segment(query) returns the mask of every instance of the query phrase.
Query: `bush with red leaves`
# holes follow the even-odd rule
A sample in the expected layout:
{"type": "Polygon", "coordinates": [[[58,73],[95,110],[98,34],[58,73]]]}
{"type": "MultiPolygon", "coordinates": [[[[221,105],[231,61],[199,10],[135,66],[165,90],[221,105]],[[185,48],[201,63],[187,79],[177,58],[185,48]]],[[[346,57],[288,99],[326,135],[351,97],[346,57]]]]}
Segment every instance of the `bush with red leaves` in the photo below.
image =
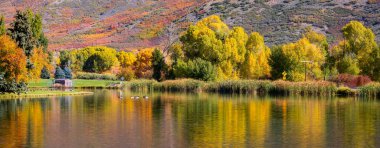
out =
{"type": "Polygon", "coordinates": [[[330,80],[337,83],[340,85],[348,86],[349,87],[354,88],[365,85],[373,81],[370,78],[370,77],[363,75],[356,75],[344,74],[340,74],[330,80]]]}

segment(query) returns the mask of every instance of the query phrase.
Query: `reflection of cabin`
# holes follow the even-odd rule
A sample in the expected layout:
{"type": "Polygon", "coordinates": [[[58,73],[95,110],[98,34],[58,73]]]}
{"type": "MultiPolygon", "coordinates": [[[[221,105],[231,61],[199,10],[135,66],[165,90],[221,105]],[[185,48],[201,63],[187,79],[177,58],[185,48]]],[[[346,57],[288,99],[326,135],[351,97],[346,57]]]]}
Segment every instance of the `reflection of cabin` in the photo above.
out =
{"type": "Polygon", "coordinates": [[[59,86],[64,87],[68,88],[73,87],[72,82],[72,80],[68,79],[55,79],[53,85],[54,86],[61,85],[59,86]]]}

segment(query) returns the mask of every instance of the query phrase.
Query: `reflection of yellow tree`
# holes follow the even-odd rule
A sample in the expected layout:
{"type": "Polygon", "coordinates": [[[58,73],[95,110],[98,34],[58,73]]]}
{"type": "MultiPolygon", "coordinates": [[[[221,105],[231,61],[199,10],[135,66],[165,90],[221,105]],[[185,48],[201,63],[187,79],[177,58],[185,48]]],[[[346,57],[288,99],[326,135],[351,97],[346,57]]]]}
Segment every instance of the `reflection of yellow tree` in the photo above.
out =
{"type": "Polygon", "coordinates": [[[11,109],[13,107],[9,107],[10,111],[9,119],[5,122],[0,122],[7,127],[2,132],[6,133],[6,136],[1,136],[0,141],[7,145],[1,147],[43,147],[44,131],[44,127],[43,125],[44,121],[44,117],[41,105],[39,101],[22,101],[22,106],[16,106],[15,110],[11,109]]]}
{"type": "Polygon", "coordinates": [[[271,110],[271,104],[270,100],[257,100],[253,101],[250,101],[249,104],[248,108],[249,114],[249,124],[248,122],[249,129],[250,141],[250,145],[254,147],[264,147],[265,141],[270,128],[270,124],[271,110]]]}
{"type": "Polygon", "coordinates": [[[246,137],[246,113],[243,108],[246,106],[242,106],[235,101],[229,100],[228,101],[222,100],[218,100],[218,106],[219,118],[222,120],[221,123],[224,123],[223,131],[221,132],[225,133],[223,141],[233,147],[243,147],[245,143],[244,144],[246,137]],[[223,106],[220,105],[223,104],[223,106]]]}
{"type": "Polygon", "coordinates": [[[138,119],[141,119],[142,127],[141,135],[144,135],[144,140],[142,143],[142,147],[150,147],[154,146],[153,143],[153,116],[152,107],[153,109],[152,102],[150,101],[143,101],[142,100],[140,109],[140,115],[138,116],[142,117],[138,119]]]}
{"type": "Polygon", "coordinates": [[[209,106],[204,106],[206,109],[202,111],[202,115],[197,115],[204,117],[201,122],[194,125],[194,132],[196,135],[192,137],[194,141],[192,143],[194,147],[221,147],[225,146],[236,147],[244,147],[245,143],[246,135],[246,113],[243,108],[246,106],[241,106],[236,103],[235,100],[218,100],[216,101],[209,101],[212,103],[207,105],[209,106]]]}
{"type": "Polygon", "coordinates": [[[288,132],[283,136],[286,143],[296,144],[293,147],[311,147],[309,146],[323,147],[325,139],[325,124],[326,120],[325,113],[325,108],[326,102],[321,100],[307,100],[309,101],[301,100],[293,100],[288,102],[288,120],[285,122],[288,122],[284,130],[288,132]]]}
{"type": "Polygon", "coordinates": [[[351,106],[345,106],[344,109],[344,121],[340,121],[345,124],[340,126],[344,129],[340,129],[344,134],[344,147],[375,147],[376,133],[376,113],[378,109],[376,103],[372,102],[349,104],[346,105],[353,105],[351,106]]]}

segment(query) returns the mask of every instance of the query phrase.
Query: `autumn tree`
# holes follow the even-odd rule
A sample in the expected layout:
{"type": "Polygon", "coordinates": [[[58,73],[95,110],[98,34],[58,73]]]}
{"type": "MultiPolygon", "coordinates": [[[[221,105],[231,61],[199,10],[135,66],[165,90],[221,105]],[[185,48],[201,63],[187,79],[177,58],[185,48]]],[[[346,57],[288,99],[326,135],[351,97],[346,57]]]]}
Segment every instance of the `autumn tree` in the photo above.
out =
{"type": "Polygon", "coordinates": [[[330,50],[329,52],[329,45],[327,41],[327,39],[325,35],[321,33],[319,33],[311,29],[311,27],[308,27],[307,29],[306,27],[306,31],[303,35],[304,38],[308,39],[310,43],[315,45],[319,48],[322,49],[323,53],[325,56],[325,61],[321,66],[323,72],[326,79],[326,76],[331,75],[329,76],[336,74],[336,71],[333,60],[332,59],[332,54],[330,50]]]}
{"type": "Polygon", "coordinates": [[[246,45],[249,38],[247,34],[244,29],[245,28],[239,27],[234,27],[230,32],[228,36],[225,41],[225,47],[227,52],[230,53],[229,58],[230,56],[230,61],[234,61],[231,63],[234,63],[234,66],[241,64],[245,61],[245,59],[247,51],[246,45]]]}
{"type": "Polygon", "coordinates": [[[61,50],[59,54],[60,62],[60,66],[63,67],[67,65],[70,65],[70,62],[72,62],[71,60],[75,59],[74,58],[70,52],[71,51],[66,50],[62,50],[62,52],[61,50]]]}
{"type": "Polygon", "coordinates": [[[186,57],[193,58],[200,58],[204,60],[212,62],[214,64],[218,63],[226,59],[227,54],[223,45],[223,41],[228,34],[229,30],[228,26],[223,22],[221,20],[217,15],[213,15],[208,17],[201,20],[194,25],[190,26],[186,32],[183,36],[181,36],[180,40],[183,44],[183,47],[186,57]]]}
{"type": "Polygon", "coordinates": [[[324,50],[313,44],[305,37],[294,43],[289,43],[281,46],[281,47],[274,50],[273,56],[271,56],[271,64],[273,67],[273,75],[275,79],[280,78],[280,74],[285,72],[288,80],[297,81],[304,80],[305,65],[306,65],[307,73],[308,77],[315,79],[320,79],[324,76],[321,69],[321,65],[324,63],[325,59],[324,50]],[[273,66],[283,65],[285,66],[275,67],[273,66]]]}
{"type": "Polygon", "coordinates": [[[172,65],[176,65],[176,62],[177,64],[179,60],[184,60],[185,56],[183,50],[182,51],[183,47],[182,43],[176,42],[178,43],[175,43],[169,48],[170,58],[172,61],[172,65]]]}
{"type": "Polygon", "coordinates": [[[171,64],[168,70],[168,73],[167,78],[171,79],[175,79],[176,78],[174,72],[173,67],[175,67],[178,63],[180,60],[184,60],[185,56],[184,57],[184,53],[182,49],[183,47],[182,43],[178,42],[177,42],[170,46],[169,49],[170,61],[171,63],[169,64],[171,64]]]}
{"type": "Polygon", "coordinates": [[[246,52],[247,52],[246,47],[246,43],[248,40],[248,36],[245,32],[245,30],[241,27],[234,27],[229,33],[228,37],[225,39],[224,44],[225,55],[226,59],[217,64],[217,68],[218,78],[216,79],[220,80],[237,79],[240,77],[240,71],[239,69],[243,67],[241,66],[245,60],[246,52]]]}
{"type": "Polygon", "coordinates": [[[134,53],[130,52],[121,51],[117,53],[117,57],[120,63],[120,66],[124,68],[128,67],[134,65],[132,64],[136,61],[136,57],[134,53]]]}
{"type": "Polygon", "coordinates": [[[269,77],[270,75],[271,68],[269,64],[269,59],[271,54],[271,50],[265,45],[263,36],[256,32],[255,32],[250,35],[246,44],[246,46],[247,52],[245,56],[245,60],[242,66],[241,71],[242,78],[249,79],[255,79],[269,77]]]}
{"type": "Polygon", "coordinates": [[[33,68],[29,69],[29,78],[32,79],[39,79],[41,75],[41,72],[44,67],[47,67],[49,69],[53,69],[49,62],[48,55],[48,54],[44,52],[42,48],[37,48],[33,50],[33,53],[31,57],[30,56],[30,61],[35,64],[33,64],[33,68]]]}
{"type": "Polygon", "coordinates": [[[183,36],[181,36],[180,41],[182,42],[184,54],[187,59],[183,62],[187,62],[187,60],[194,60],[198,58],[213,63],[213,67],[217,67],[217,78],[221,80],[226,79],[234,78],[238,78],[238,69],[239,65],[244,61],[245,55],[245,43],[248,38],[243,28],[239,27],[236,27],[231,30],[229,28],[218,16],[212,15],[201,20],[194,25],[190,26],[183,36]]]}
{"type": "Polygon", "coordinates": [[[83,70],[87,72],[97,72],[99,73],[104,72],[111,69],[111,67],[119,64],[117,56],[117,52],[115,49],[103,46],[89,46],[91,47],[86,47],[81,49],[77,49],[69,51],[61,51],[60,54],[61,67],[70,66],[70,69],[74,71],[74,72],[83,70]]]}
{"type": "Polygon", "coordinates": [[[16,43],[8,36],[7,35],[4,35],[0,36],[0,72],[4,73],[4,79],[8,81],[12,81],[15,80],[16,82],[27,81],[27,80],[26,57],[22,49],[18,47],[16,43]]]}
{"type": "MultiPolygon", "coordinates": [[[[361,23],[357,21],[352,21],[346,25],[342,28],[342,32],[344,37],[344,39],[337,48],[340,48],[341,54],[337,56],[346,57],[345,64],[340,64],[346,67],[347,63],[353,64],[357,64],[360,70],[360,74],[367,75],[376,80],[380,79],[379,77],[374,77],[379,72],[375,70],[378,63],[376,63],[378,57],[378,46],[375,41],[375,36],[371,29],[366,27],[361,23]],[[353,61],[347,61],[349,57],[353,61]]],[[[345,67],[339,67],[337,68],[343,70],[345,67]]],[[[337,63],[341,62],[338,58],[337,63]]],[[[338,72],[343,72],[342,70],[338,72]]]]}
{"type": "Polygon", "coordinates": [[[269,59],[271,52],[269,48],[264,44],[264,39],[258,32],[252,33],[249,37],[242,27],[233,27],[231,30],[218,16],[212,15],[201,20],[194,25],[191,26],[180,39],[183,46],[184,55],[188,58],[183,62],[185,62],[199,58],[203,60],[211,62],[216,68],[218,80],[239,79],[239,78],[250,79],[254,79],[270,77],[270,68],[268,59],[269,59]]]}
{"type": "Polygon", "coordinates": [[[304,38],[308,39],[310,43],[315,45],[319,48],[324,50],[324,52],[328,52],[329,45],[327,41],[327,39],[325,35],[317,32],[311,29],[311,27],[308,27],[307,29],[306,27],[306,31],[303,35],[304,38]]]}
{"type": "Polygon", "coordinates": [[[86,61],[84,65],[83,70],[87,72],[92,72],[101,73],[111,69],[112,65],[113,67],[117,61],[116,54],[111,53],[107,52],[96,52],[96,53],[90,56],[86,61]]]}
{"type": "Polygon", "coordinates": [[[141,50],[137,53],[136,59],[136,63],[135,61],[134,67],[135,75],[139,78],[151,78],[152,74],[152,59],[153,55],[152,54],[153,50],[152,48],[149,48],[141,50]]]}

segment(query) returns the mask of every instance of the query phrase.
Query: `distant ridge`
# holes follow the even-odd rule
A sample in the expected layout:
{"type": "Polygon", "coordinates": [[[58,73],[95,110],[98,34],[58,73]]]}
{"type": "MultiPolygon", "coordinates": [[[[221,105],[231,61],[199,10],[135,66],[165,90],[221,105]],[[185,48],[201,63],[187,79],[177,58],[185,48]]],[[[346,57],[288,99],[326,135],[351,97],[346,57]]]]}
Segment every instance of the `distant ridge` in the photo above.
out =
{"type": "Polygon", "coordinates": [[[168,43],[177,40],[177,34],[192,23],[206,16],[214,14],[220,15],[229,26],[243,26],[248,32],[257,31],[264,35],[268,46],[297,40],[301,36],[303,29],[309,26],[318,31],[327,34],[331,43],[340,37],[340,28],[351,20],[358,20],[371,27],[380,41],[380,0],[307,0],[303,1],[291,0],[158,0],[44,0],[8,0],[0,3],[0,13],[7,17],[7,23],[11,22],[16,11],[30,8],[42,14],[44,19],[46,34],[50,41],[49,50],[59,50],[96,45],[105,45],[119,49],[126,50],[158,46],[165,47],[168,43]]]}

